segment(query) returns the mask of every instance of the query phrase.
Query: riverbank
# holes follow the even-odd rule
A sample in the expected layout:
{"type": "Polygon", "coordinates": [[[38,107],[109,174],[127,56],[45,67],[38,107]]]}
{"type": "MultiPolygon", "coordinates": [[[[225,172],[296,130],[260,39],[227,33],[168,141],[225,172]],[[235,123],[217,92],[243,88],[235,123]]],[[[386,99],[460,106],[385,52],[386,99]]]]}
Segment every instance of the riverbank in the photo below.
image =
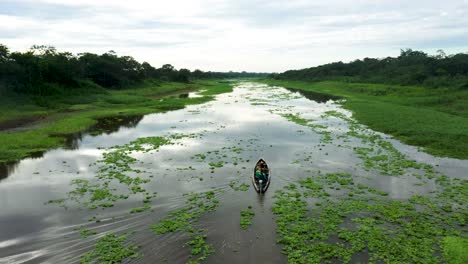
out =
{"type": "Polygon", "coordinates": [[[0,110],[3,114],[0,121],[0,163],[15,161],[49,149],[64,146],[67,135],[84,131],[96,124],[98,119],[106,117],[139,115],[181,109],[186,105],[203,103],[213,99],[216,94],[232,91],[232,84],[224,81],[198,81],[190,83],[182,83],[147,81],[137,87],[121,90],[113,91],[101,89],[73,91],[66,95],[59,96],[29,97],[17,95],[9,96],[2,96],[0,110]],[[172,96],[200,90],[200,97],[191,98],[172,96]]]}
{"type": "Polygon", "coordinates": [[[353,112],[353,117],[374,130],[389,134],[407,144],[422,147],[427,152],[434,155],[462,159],[468,159],[468,91],[449,89],[430,89],[421,87],[358,83],[351,83],[331,81],[313,82],[274,80],[262,80],[263,83],[307,91],[319,92],[342,97],[347,100],[342,105],[353,112]]]}

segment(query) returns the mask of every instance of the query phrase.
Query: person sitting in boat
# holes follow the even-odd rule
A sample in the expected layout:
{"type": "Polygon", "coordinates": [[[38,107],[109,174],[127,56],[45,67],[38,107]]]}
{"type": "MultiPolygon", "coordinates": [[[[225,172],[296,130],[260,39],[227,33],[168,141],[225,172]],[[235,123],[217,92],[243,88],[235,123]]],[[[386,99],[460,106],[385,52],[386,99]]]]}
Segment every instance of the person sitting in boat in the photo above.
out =
{"type": "Polygon", "coordinates": [[[264,163],[263,163],[259,166],[261,166],[262,174],[263,172],[264,180],[267,181],[268,179],[268,175],[269,171],[267,165],[264,163]]]}
{"type": "Polygon", "coordinates": [[[267,174],[267,170],[265,165],[263,164],[259,164],[256,169],[255,173],[255,177],[257,181],[262,180],[264,182],[266,182],[268,178],[267,174]]]}

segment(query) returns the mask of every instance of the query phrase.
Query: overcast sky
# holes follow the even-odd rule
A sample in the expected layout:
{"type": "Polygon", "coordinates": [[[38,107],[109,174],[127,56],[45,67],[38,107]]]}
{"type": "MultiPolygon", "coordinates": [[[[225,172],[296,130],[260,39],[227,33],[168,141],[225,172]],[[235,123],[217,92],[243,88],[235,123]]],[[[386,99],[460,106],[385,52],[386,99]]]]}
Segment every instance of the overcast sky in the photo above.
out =
{"type": "Polygon", "coordinates": [[[127,0],[0,0],[0,42],[14,51],[24,51],[34,44],[52,45],[61,51],[103,53],[113,49],[120,55],[129,55],[141,62],[146,61],[157,67],[168,62],[178,68],[224,71],[235,70],[273,72],[310,67],[334,61],[350,61],[358,58],[373,57],[398,56],[400,48],[411,48],[433,53],[438,49],[444,49],[447,53],[468,52],[468,0],[390,0],[297,0],[281,1],[267,0],[190,0],[186,1],[172,0],[159,1],[127,0]]]}

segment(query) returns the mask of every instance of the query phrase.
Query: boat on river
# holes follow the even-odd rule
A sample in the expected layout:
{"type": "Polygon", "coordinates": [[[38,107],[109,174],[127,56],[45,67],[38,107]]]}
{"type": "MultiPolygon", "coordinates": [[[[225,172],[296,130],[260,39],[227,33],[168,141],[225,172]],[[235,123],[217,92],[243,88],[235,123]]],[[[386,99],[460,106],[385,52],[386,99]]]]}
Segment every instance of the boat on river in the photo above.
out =
{"type": "Polygon", "coordinates": [[[257,192],[258,193],[265,193],[267,190],[270,184],[271,180],[271,173],[270,169],[267,164],[266,161],[261,158],[257,161],[257,162],[254,168],[254,170],[252,176],[252,181],[254,188],[257,192]],[[257,170],[258,171],[259,171],[261,175],[260,179],[256,177],[256,173],[258,174],[257,170]]]}

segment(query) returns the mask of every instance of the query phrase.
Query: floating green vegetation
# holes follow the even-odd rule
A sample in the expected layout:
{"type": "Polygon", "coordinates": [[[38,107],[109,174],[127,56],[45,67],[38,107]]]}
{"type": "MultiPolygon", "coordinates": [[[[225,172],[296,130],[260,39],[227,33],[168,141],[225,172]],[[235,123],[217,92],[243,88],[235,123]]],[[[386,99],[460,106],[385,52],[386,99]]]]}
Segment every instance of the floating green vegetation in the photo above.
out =
{"type": "Polygon", "coordinates": [[[445,237],[442,241],[443,254],[447,263],[452,264],[463,264],[468,263],[468,239],[465,235],[465,237],[445,237]]]}
{"type": "Polygon", "coordinates": [[[175,169],[180,171],[183,170],[187,170],[185,171],[190,170],[197,170],[191,166],[187,167],[178,167],[175,169]]]}
{"type": "Polygon", "coordinates": [[[208,255],[214,253],[212,246],[206,243],[206,235],[204,235],[202,229],[195,230],[194,225],[200,218],[202,214],[215,210],[219,202],[219,201],[215,199],[215,191],[210,191],[203,193],[196,193],[188,194],[185,207],[168,213],[168,217],[162,220],[157,224],[151,226],[152,231],[157,234],[163,234],[173,232],[186,232],[190,234],[191,239],[188,243],[191,247],[191,256],[200,256],[195,260],[190,260],[189,263],[197,263],[206,259],[208,255]]]}
{"type": "Polygon", "coordinates": [[[93,235],[97,234],[97,232],[93,230],[86,229],[85,227],[81,226],[77,228],[74,229],[80,232],[79,233],[82,238],[86,238],[93,235]]]}
{"type": "MultiPolygon", "coordinates": [[[[178,134],[174,134],[167,137],[158,137],[160,136],[139,138],[127,144],[114,146],[107,149],[103,154],[103,158],[95,163],[101,164],[95,177],[92,181],[85,179],[75,179],[70,182],[74,189],[67,194],[67,198],[52,200],[48,203],[55,203],[65,207],[67,202],[74,202],[81,206],[90,209],[113,207],[116,202],[127,199],[131,196],[138,195],[142,197],[142,203],[148,204],[155,195],[146,190],[143,186],[150,181],[150,177],[138,176],[145,172],[131,166],[140,162],[130,155],[135,152],[141,152],[158,151],[159,147],[170,144],[175,144],[175,140],[187,137],[193,137],[193,134],[186,135],[178,134]],[[126,189],[128,191],[121,191],[126,189]]],[[[141,212],[150,209],[149,204],[142,207],[132,209],[131,213],[141,212]]]]}
{"type": "Polygon", "coordinates": [[[299,125],[308,127],[312,129],[315,132],[322,135],[321,142],[326,143],[331,143],[332,139],[331,132],[327,131],[326,128],[328,127],[318,124],[311,123],[315,120],[310,120],[302,118],[299,114],[283,113],[279,115],[285,118],[289,121],[293,122],[299,125]]]}
{"type": "Polygon", "coordinates": [[[199,162],[203,162],[208,159],[210,167],[212,174],[216,168],[220,168],[229,163],[237,166],[239,162],[243,162],[245,160],[239,155],[245,150],[237,146],[232,146],[230,147],[223,147],[220,149],[211,150],[204,153],[199,153],[192,156],[191,159],[195,160],[199,162]]]}
{"type": "MultiPolygon", "coordinates": [[[[297,94],[286,91],[278,91],[278,90],[274,93],[267,95],[267,98],[272,100],[273,101],[279,102],[289,100],[300,99],[303,97],[297,94]]],[[[267,87],[266,89],[271,89],[267,87]]],[[[259,100],[257,99],[252,99],[255,100],[259,100]]]]}
{"type": "Polygon", "coordinates": [[[233,190],[238,191],[247,191],[249,189],[250,185],[246,183],[240,183],[240,181],[238,180],[234,180],[230,182],[229,185],[233,190]]]}
{"type": "Polygon", "coordinates": [[[299,181],[300,186],[292,184],[275,193],[275,201],[272,211],[276,215],[277,231],[280,237],[279,241],[283,246],[283,253],[287,255],[290,263],[354,262],[368,262],[439,263],[449,260],[441,257],[442,249],[438,246],[445,236],[459,236],[463,224],[459,219],[467,216],[465,207],[454,208],[450,211],[440,209],[447,205],[451,205],[450,201],[442,200],[432,197],[416,196],[408,201],[390,200],[385,192],[360,184],[356,184],[351,174],[337,173],[338,174],[316,175],[299,181]]]}
{"type": "Polygon", "coordinates": [[[310,121],[312,121],[313,120],[309,120],[302,118],[297,114],[294,114],[289,113],[285,114],[281,114],[281,116],[285,118],[289,121],[293,122],[299,125],[306,126],[307,126],[310,121]]]}
{"type": "MultiPolygon", "coordinates": [[[[202,261],[206,260],[207,257],[215,252],[212,246],[212,245],[206,243],[206,241],[207,235],[203,234],[197,234],[198,235],[193,235],[191,240],[187,243],[191,248],[191,257],[194,257],[198,259],[191,259],[187,262],[190,264],[196,264],[202,261]]],[[[204,231],[203,230],[199,230],[200,233],[204,231]]]]}
{"type": "Polygon", "coordinates": [[[335,117],[343,120],[349,123],[354,123],[356,122],[352,119],[348,117],[343,113],[340,112],[336,110],[331,110],[333,111],[326,111],[325,114],[322,115],[322,117],[335,117]]]}
{"type": "Polygon", "coordinates": [[[321,138],[321,142],[326,143],[331,143],[332,141],[332,139],[331,132],[327,131],[320,131],[320,135],[321,134],[324,136],[321,138]]]}
{"type": "Polygon", "coordinates": [[[172,133],[166,137],[173,140],[177,140],[185,138],[201,138],[202,136],[202,134],[196,133],[185,134],[179,133],[172,133]]]}
{"type": "Polygon", "coordinates": [[[118,236],[117,234],[110,233],[97,240],[96,247],[92,250],[82,255],[81,260],[81,264],[96,263],[120,263],[128,258],[136,258],[140,256],[137,252],[138,246],[132,244],[127,241],[127,235],[118,236]]]}
{"type": "Polygon", "coordinates": [[[251,102],[251,105],[257,106],[260,105],[268,105],[268,103],[264,102],[251,102]]]}
{"type": "Polygon", "coordinates": [[[250,205],[248,208],[249,209],[243,210],[240,212],[240,225],[242,229],[246,229],[252,224],[252,220],[255,214],[250,205]]]}
{"type": "Polygon", "coordinates": [[[217,162],[210,162],[209,165],[210,167],[215,168],[219,168],[223,167],[224,162],[223,161],[219,161],[217,162]]]}
{"type": "Polygon", "coordinates": [[[186,231],[193,232],[193,228],[192,224],[197,221],[198,221],[200,216],[205,213],[211,211],[215,209],[219,202],[215,198],[215,191],[208,191],[210,192],[189,194],[186,203],[186,207],[169,213],[168,218],[164,219],[159,223],[152,226],[151,229],[157,234],[164,234],[169,232],[182,231],[186,231]]]}
{"type": "Polygon", "coordinates": [[[138,207],[131,209],[130,213],[132,214],[136,213],[140,213],[151,209],[151,206],[150,205],[146,205],[142,207],[138,207]]]}
{"type": "Polygon", "coordinates": [[[230,146],[232,147],[223,147],[222,150],[234,153],[239,154],[243,152],[243,148],[238,147],[234,146],[230,146]]]}
{"type": "Polygon", "coordinates": [[[427,164],[418,163],[417,161],[409,159],[395,148],[390,142],[386,140],[380,135],[372,131],[367,129],[342,113],[335,111],[328,111],[324,116],[332,116],[341,119],[348,124],[349,130],[347,133],[338,137],[343,138],[353,137],[361,140],[361,142],[365,146],[353,147],[354,152],[363,160],[363,164],[366,169],[374,169],[385,175],[398,176],[407,173],[413,173],[417,178],[421,179],[420,173],[423,173],[425,177],[430,179],[435,177],[437,174],[433,167],[427,164]]]}
{"type": "Polygon", "coordinates": [[[195,155],[190,158],[193,159],[197,159],[199,161],[203,161],[205,160],[207,156],[203,154],[195,154],[195,155]]]}

